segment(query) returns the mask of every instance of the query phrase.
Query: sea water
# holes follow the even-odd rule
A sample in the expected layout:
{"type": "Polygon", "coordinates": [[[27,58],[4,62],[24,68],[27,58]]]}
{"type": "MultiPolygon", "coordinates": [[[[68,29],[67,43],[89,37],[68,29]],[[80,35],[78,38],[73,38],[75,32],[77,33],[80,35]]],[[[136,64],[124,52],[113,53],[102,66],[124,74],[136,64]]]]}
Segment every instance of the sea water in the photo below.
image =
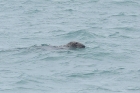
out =
{"type": "Polygon", "coordinates": [[[0,93],[140,93],[140,0],[1,0],[0,3],[0,93]],[[87,47],[84,49],[73,49],[75,50],[67,49],[39,48],[35,47],[38,46],[47,45],[47,46],[51,45],[58,46],[66,44],[71,41],[77,41],[82,43],[87,47]]]}

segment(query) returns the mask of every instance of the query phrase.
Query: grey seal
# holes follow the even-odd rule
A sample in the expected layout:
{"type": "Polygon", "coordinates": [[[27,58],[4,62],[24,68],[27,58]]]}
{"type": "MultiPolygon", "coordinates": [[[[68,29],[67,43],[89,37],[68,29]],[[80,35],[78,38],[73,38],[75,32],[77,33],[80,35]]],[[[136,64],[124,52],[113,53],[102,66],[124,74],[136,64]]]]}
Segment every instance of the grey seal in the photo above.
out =
{"type": "Polygon", "coordinates": [[[85,45],[81,43],[73,41],[69,42],[68,44],[64,45],[64,47],[73,48],[85,48],[85,45]]]}
{"type": "Polygon", "coordinates": [[[85,48],[85,45],[81,43],[74,41],[72,41],[70,42],[65,45],[57,46],[53,46],[45,44],[41,44],[41,46],[35,46],[38,48],[47,50],[46,49],[48,50],[49,49],[80,49],[78,48],[82,49],[80,48],[85,48]]]}

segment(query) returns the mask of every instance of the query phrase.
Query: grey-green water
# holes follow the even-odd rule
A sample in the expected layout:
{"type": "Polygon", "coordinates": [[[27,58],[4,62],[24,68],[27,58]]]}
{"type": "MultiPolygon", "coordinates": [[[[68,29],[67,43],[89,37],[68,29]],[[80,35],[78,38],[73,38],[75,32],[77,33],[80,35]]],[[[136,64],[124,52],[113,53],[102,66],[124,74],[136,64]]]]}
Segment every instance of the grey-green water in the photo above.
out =
{"type": "Polygon", "coordinates": [[[115,93],[140,93],[140,24],[140,1],[138,0],[69,0],[1,0],[0,3],[0,93],[115,93]],[[58,46],[66,44],[71,41],[78,41],[86,45],[86,49],[80,49],[72,50],[66,49],[40,48],[35,47],[37,46],[41,47],[41,44],[54,45],[58,46]]]}

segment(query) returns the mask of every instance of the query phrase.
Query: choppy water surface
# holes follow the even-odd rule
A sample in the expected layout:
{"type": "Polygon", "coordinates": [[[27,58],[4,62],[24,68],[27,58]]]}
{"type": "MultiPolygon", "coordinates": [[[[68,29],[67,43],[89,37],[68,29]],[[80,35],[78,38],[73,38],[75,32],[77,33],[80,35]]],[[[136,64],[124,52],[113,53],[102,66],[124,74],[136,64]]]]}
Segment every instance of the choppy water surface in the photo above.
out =
{"type": "Polygon", "coordinates": [[[1,0],[0,3],[0,92],[3,93],[94,93],[92,92],[101,93],[140,93],[140,24],[140,0],[71,0],[1,0]],[[78,49],[74,50],[66,49],[56,49],[49,47],[45,47],[42,45],[50,46],[48,45],[53,45],[57,46],[66,44],[71,41],[78,41],[86,45],[86,49],[78,49]]]}

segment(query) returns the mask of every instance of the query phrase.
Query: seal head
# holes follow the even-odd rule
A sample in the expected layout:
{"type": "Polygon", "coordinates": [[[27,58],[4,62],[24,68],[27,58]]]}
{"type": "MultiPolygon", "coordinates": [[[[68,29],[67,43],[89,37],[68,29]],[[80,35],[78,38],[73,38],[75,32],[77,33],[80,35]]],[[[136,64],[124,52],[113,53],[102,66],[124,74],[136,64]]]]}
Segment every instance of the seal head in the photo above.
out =
{"type": "Polygon", "coordinates": [[[73,48],[85,48],[85,45],[78,42],[72,41],[74,42],[69,42],[66,46],[66,47],[73,48]]]}

